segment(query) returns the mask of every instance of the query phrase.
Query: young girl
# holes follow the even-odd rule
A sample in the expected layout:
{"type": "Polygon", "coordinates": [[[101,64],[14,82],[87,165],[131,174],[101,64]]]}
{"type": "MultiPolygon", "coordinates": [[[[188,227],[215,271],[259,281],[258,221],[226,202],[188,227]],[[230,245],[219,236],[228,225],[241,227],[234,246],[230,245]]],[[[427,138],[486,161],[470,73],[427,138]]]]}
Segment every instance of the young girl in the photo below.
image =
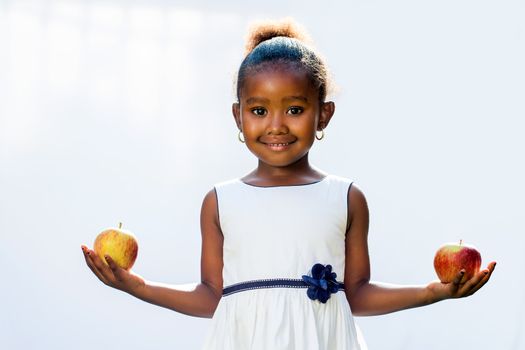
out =
{"type": "Polygon", "coordinates": [[[105,256],[108,266],[92,250],[82,246],[87,265],[102,282],[148,302],[193,316],[214,317],[204,345],[205,349],[237,350],[258,349],[292,349],[311,350],[366,349],[365,345],[354,323],[353,315],[378,315],[430,304],[441,300],[472,295],[488,281],[495,266],[494,261],[468,281],[461,281],[465,271],[460,272],[452,283],[433,282],[421,287],[388,285],[371,282],[367,239],[369,214],[364,194],[351,180],[322,172],[309,163],[308,154],[315,140],[321,140],[335,110],[335,104],[325,99],[331,87],[325,63],[306,41],[306,37],[291,20],[255,26],[248,39],[246,55],[238,71],[237,86],[237,100],[231,108],[239,131],[238,138],[258,159],[258,167],[243,177],[217,184],[204,198],[201,213],[202,245],[201,268],[201,282],[190,289],[151,282],[118,267],[109,256],[105,256]]]}

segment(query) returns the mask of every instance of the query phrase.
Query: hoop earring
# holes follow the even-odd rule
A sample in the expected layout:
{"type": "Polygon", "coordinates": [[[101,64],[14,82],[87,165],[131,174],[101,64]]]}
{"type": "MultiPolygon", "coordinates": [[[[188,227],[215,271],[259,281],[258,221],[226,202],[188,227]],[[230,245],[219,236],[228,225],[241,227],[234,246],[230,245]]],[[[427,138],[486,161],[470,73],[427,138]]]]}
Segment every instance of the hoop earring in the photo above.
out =
{"type": "Polygon", "coordinates": [[[317,140],[321,140],[323,139],[325,135],[324,133],[324,129],[322,129],[321,132],[321,137],[320,135],[319,137],[317,132],[319,131],[316,131],[315,137],[317,140]]]}
{"type": "Polygon", "coordinates": [[[242,137],[241,139],[242,132],[240,129],[238,135],[238,139],[241,143],[245,143],[245,141],[242,137]]]}

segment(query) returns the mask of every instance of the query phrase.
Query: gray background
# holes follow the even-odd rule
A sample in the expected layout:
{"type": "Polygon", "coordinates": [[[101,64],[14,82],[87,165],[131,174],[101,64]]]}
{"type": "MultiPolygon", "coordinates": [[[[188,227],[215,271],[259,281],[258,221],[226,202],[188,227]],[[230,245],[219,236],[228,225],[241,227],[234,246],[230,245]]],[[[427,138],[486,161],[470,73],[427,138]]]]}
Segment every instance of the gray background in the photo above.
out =
{"type": "Polygon", "coordinates": [[[344,2],[272,1],[249,5],[244,2],[180,1],[48,1],[0,1],[0,264],[2,271],[0,294],[0,346],[4,349],[137,349],[198,349],[210,320],[193,318],[153,306],[101,285],[84,264],[79,244],[91,245],[98,231],[121,221],[140,238],[140,252],[134,270],[148,279],[176,284],[198,281],[200,249],[199,214],[202,197],[216,182],[244,175],[256,166],[256,159],[239,142],[230,109],[233,98],[232,78],[240,61],[246,27],[251,20],[292,15],[307,28],[330,66],[340,91],[333,97],[338,108],[324,140],[315,144],[311,152],[312,163],[325,171],[354,179],[367,195],[371,213],[370,246],[373,280],[405,284],[423,284],[435,279],[432,262],[434,252],[442,243],[461,239],[476,245],[482,253],[484,266],[493,259],[499,263],[491,282],[475,296],[377,317],[356,318],[371,349],[521,349],[525,347],[523,249],[525,245],[523,217],[524,180],[523,149],[525,78],[524,20],[525,8],[522,1],[362,1],[344,2]]]}

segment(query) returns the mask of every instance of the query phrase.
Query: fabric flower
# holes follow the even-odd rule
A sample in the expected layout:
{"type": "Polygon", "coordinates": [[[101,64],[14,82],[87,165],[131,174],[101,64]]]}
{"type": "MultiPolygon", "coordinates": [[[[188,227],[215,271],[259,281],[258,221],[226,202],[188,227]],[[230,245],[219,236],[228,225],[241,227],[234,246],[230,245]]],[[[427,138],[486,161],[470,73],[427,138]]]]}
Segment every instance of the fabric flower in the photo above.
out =
{"type": "Polygon", "coordinates": [[[326,303],[329,298],[331,293],[335,293],[339,290],[339,285],[335,278],[337,277],[336,273],[332,272],[332,265],[327,265],[325,266],[317,262],[311,269],[311,276],[303,275],[302,279],[308,286],[307,293],[308,297],[312,300],[318,300],[322,303],[326,303]]]}

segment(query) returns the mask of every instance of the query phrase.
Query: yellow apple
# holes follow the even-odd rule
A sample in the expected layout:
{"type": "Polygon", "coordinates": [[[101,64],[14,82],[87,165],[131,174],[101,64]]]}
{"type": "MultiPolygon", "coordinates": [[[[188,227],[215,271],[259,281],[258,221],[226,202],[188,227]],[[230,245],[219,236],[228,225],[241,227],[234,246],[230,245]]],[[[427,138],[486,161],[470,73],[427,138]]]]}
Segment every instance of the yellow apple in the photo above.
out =
{"type": "Polygon", "coordinates": [[[94,244],[94,252],[101,258],[103,262],[107,264],[105,257],[105,255],[109,255],[115,262],[119,266],[126,270],[131,269],[136,259],[138,251],[138,244],[134,234],[129,231],[122,229],[122,223],[119,223],[119,228],[108,228],[102,231],[96,238],[94,244]]]}

